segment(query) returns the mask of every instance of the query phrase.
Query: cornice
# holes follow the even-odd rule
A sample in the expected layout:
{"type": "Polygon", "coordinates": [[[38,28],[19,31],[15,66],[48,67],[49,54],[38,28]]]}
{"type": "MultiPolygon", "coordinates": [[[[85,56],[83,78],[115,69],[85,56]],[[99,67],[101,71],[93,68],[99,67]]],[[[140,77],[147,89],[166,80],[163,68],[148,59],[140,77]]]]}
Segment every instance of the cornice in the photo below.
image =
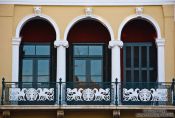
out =
{"type": "Polygon", "coordinates": [[[76,5],[87,6],[87,5],[92,6],[114,6],[131,5],[166,5],[175,4],[175,0],[82,0],[84,1],[80,0],[0,0],[0,4],[12,4],[29,5],[65,5],[72,6],[76,5]]]}

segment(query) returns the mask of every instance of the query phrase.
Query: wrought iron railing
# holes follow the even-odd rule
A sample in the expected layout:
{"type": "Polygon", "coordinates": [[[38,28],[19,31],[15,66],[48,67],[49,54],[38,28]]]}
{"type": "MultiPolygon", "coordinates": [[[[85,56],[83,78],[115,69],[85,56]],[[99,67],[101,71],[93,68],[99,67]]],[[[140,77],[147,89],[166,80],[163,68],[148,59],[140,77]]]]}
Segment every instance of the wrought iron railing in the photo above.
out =
{"type": "Polygon", "coordinates": [[[1,104],[4,105],[18,104],[19,105],[46,105],[52,104],[61,105],[65,104],[70,105],[175,105],[175,81],[173,78],[173,82],[167,83],[139,83],[137,82],[133,83],[129,83],[109,82],[61,82],[61,78],[59,82],[49,82],[51,83],[41,82],[34,83],[28,82],[5,82],[5,79],[2,79],[2,89],[1,104]]]}

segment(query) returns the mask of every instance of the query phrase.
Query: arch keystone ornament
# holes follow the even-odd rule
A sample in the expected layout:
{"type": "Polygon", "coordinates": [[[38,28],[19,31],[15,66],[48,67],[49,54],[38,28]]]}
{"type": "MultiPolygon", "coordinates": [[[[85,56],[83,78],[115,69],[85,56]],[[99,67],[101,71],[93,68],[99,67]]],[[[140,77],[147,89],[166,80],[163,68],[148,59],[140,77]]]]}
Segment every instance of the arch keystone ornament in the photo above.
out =
{"type": "Polygon", "coordinates": [[[35,8],[34,6],[34,13],[36,16],[40,16],[41,15],[41,11],[42,11],[40,6],[36,6],[35,8]]]}
{"type": "Polygon", "coordinates": [[[136,9],[135,10],[137,15],[139,15],[143,14],[144,8],[142,7],[136,7],[136,9]]]}
{"type": "Polygon", "coordinates": [[[93,14],[93,9],[89,7],[87,8],[85,8],[85,15],[88,16],[92,16],[93,14]]]}

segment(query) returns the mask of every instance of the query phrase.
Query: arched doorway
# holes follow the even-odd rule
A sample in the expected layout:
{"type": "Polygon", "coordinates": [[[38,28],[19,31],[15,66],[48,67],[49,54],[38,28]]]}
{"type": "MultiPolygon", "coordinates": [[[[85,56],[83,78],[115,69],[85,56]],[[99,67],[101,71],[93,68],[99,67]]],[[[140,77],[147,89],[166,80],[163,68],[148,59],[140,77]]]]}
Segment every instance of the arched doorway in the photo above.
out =
{"type": "Polygon", "coordinates": [[[107,47],[108,47],[108,44],[111,39],[110,34],[108,30],[102,23],[97,20],[93,18],[83,18],[75,23],[69,31],[67,38],[68,41],[70,46],[67,50],[66,53],[67,57],[66,66],[67,81],[80,82],[99,82],[110,81],[111,79],[111,59],[110,61],[111,56],[110,51],[107,47]]]}
{"type": "Polygon", "coordinates": [[[50,23],[50,22],[43,18],[38,17],[34,17],[34,18],[29,19],[23,26],[20,32],[20,37],[22,37],[21,42],[19,56],[20,63],[19,74],[19,81],[24,82],[32,82],[35,84],[25,85],[23,86],[28,86],[32,87],[37,85],[39,87],[47,87],[48,85],[41,84],[37,84],[35,83],[42,82],[55,82],[56,80],[56,49],[55,49],[53,44],[56,39],[56,34],[55,30],[51,24],[50,23]]]}
{"type": "Polygon", "coordinates": [[[155,39],[157,38],[157,34],[154,26],[147,20],[143,18],[134,18],[126,23],[122,30],[121,39],[122,40],[124,44],[123,49],[121,49],[121,74],[122,82],[157,82],[157,49],[155,43],[155,39]]]}

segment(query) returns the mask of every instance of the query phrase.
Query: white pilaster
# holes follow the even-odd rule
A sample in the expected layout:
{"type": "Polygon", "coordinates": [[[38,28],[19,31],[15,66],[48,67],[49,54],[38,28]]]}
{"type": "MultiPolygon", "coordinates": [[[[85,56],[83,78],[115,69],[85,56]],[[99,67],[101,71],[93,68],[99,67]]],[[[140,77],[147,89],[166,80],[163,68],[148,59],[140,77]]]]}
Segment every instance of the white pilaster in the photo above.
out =
{"type": "Polygon", "coordinates": [[[158,82],[165,82],[165,59],[164,50],[165,40],[161,38],[162,39],[158,38],[160,39],[156,39],[157,51],[157,57],[158,61],[157,59],[158,63],[157,62],[158,65],[158,82]]]}
{"type": "Polygon", "coordinates": [[[116,77],[117,78],[119,83],[121,79],[121,69],[120,64],[121,66],[120,61],[120,48],[122,48],[123,44],[123,42],[119,40],[113,40],[109,42],[109,46],[107,47],[111,48],[112,52],[111,58],[112,62],[112,64],[110,65],[112,65],[111,82],[115,82],[116,77]]]}
{"type": "Polygon", "coordinates": [[[19,48],[21,40],[21,38],[19,37],[15,37],[17,38],[13,38],[12,41],[12,82],[18,82],[19,72],[19,48]]]}
{"type": "Polygon", "coordinates": [[[62,80],[62,82],[66,82],[66,48],[68,48],[69,44],[68,46],[68,41],[64,40],[56,40],[54,43],[55,47],[57,47],[57,82],[59,82],[60,77],[62,80]]]}

